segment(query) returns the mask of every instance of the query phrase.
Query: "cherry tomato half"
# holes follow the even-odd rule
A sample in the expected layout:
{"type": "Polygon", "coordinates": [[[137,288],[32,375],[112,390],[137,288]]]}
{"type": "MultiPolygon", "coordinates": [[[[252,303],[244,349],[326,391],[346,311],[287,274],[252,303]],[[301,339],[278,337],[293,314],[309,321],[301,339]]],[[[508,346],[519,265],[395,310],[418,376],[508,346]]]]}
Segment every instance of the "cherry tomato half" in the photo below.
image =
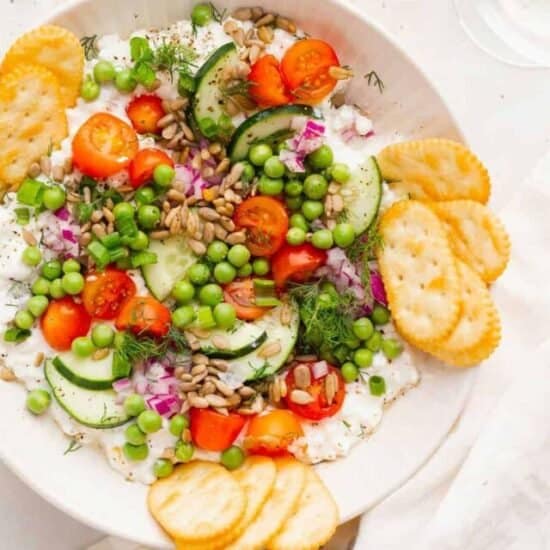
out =
{"type": "Polygon", "coordinates": [[[87,312],[94,318],[108,320],[116,318],[120,311],[124,302],[136,294],[136,286],[133,280],[123,271],[111,268],[109,268],[102,272],[91,273],[86,277],[84,289],[82,293],[83,304],[87,312]]]}
{"type": "Polygon", "coordinates": [[[234,306],[238,318],[242,320],[247,320],[252,321],[259,318],[265,314],[270,309],[265,307],[259,307],[255,305],[255,294],[253,278],[248,278],[237,280],[230,283],[224,287],[224,301],[234,306]]]}
{"type": "Polygon", "coordinates": [[[291,94],[298,103],[317,104],[331,92],[336,85],[336,80],[329,75],[329,67],[340,65],[338,58],[332,47],[324,41],[317,39],[303,39],[295,42],[285,53],[281,63],[281,71],[284,80],[291,94]]]}
{"type": "Polygon", "coordinates": [[[244,426],[246,421],[245,417],[235,413],[231,413],[224,415],[214,410],[208,409],[191,408],[190,413],[190,428],[192,440],[197,447],[210,451],[222,451],[230,447],[237,437],[244,426]]]}
{"type": "Polygon", "coordinates": [[[299,419],[292,411],[284,409],[278,409],[252,418],[248,426],[244,442],[244,446],[249,453],[271,456],[283,455],[288,453],[288,446],[297,438],[303,436],[303,431],[299,419]]]}
{"type": "Polygon", "coordinates": [[[45,339],[50,346],[59,351],[65,351],[70,349],[73,340],[78,337],[85,336],[89,331],[91,324],[91,318],[82,304],[77,303],[69,296],[63,298],[51,301],[41,319],[41,329],[45,339]]]}
{"type": "Polygon", "coordinates": [[[126,111],[134,129],[140,134],[152,133],[154,134],[159,132],[158,124],[159,120],[166,115],[162,105],[162,101],[158,96],[145,94],[134,98],[127,106],[126,111]]]}
{"type": "Polygon", "coordinates": [[[303,243],[305,244],[294,246],[286,244],[274,256],[271,261],[271,267],[275,283],[278,288],[283,288],[288,280],[299,282],[305,281],[312,275],[314,271],[325,263],[327,258],[327,253],[323,250],[318,249],[309,243],[303,243]]]}
{"type": "Polygon", "coordinates": [[[284,244],[289,224],[287,212],[281,202],[271,197],[257,196],[246,199],[235,210],[234,221],[237,227],[241,229],[246,229],[247,237],[247,247],[254,256],[268,257],[274,254],[284,244]]]}
{"type": "Polygon", "coordinates": [[[345,383],[341,375],[339,370],[332,366],[327,364],[328,370],[327,374],[319,378],[315,379],[313,366],[314,362],[307,363],[299,363],[291,367],[288,371],[285,380],[287,387],[287,394],[284,398],[287,407],[299,416],[316,421],[332,416],[340,410],[343,404],[345,396],[345,383]],[[298,388],[295,379],[295,369],[300,366],[303,366],[309,369],[311,382],[309,388],[298,388]],[[293,389],[305,389],[314,399],[311,403],[303,405],[298,404],[292,401],[289,397],[293,389]],[[326,378],[330,375],[336,377],[337,383],[337,389],[330,403],[327,399],[326,386],[326,378]]]}
{"type": "Polygon", "coordinates": [[[133,188],[137,188],[152,180],[155,168],[160,164],[165,164],[174,167],[174,162],[166,153],[159,149],[153,148],[147,148],[139,151],[130,164],[129,168],[130,182],[133,188]]]}
{"type": "Polygon", "coordinates": [[[169,329],[171,321],[171,314],[169,309],[160,302],[151,297],[144,297],[134,296],[123,303],[115,323],[117,330],[124,330],[129,329],[136,334],[146,334],[155,337],[160,337],[166,335],[169,329]]]}
{"type": "Polygon", "coordinates": [[[279,62],[275,56],[271,55],[266,55],[257,60],[252,67],[248,77],[249,85],[249,93],[253,100],[259,105],[263,107],[268,107],[288,104],[292,101],[292,97],[287,91],[280,71],[279,62]]]}
{"type": "Polygon", "coordinates": [[[106,178],[126,168],[138,151],[138,142],[136,133],[127,123],[108,113],[98,113],[93,115],[79,128],[72,142],[73,163],[82,173],[95,178],[106,178]]]}

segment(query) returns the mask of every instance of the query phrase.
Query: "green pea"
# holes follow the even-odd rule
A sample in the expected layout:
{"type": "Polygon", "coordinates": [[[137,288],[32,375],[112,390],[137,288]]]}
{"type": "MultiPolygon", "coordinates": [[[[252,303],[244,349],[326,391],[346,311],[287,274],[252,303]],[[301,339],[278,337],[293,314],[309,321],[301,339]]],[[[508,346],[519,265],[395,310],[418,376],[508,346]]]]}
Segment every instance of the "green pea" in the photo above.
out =
{"type": "Polygon", "coordinates": [[[141,205],[138,209],[137,215],[137,219],[140,226],[145,229],[153,229],[157,225],[160,220],[161,215],[160,211],[158,207],[153,205],[141,205]]]}
{"type": "Polygon", "coordinates": [[[251,263],[247,263],[241,267],[237,270],[238,277],[247,277],[251,275],[253,270],[252,265],[251,263]]]}
{"type": "Polygon", "coordinates": [[[194,452],[194,448],[191,443],[182,441],[177,441],[175,449],[175,456],[178,461],[185,463],[190,461],[193,456],[194,452]]]}
{"type": "Polygon", "coordinates": [[[297,227],[293,227],[288,230],[286,237],[287,242],[291,245],[297,246],[305,242],[306,238],[306,232],[302,229],[297,227]]]}
{"type": "Polygon", "coordinates": [[[27,304],[27,308],[32,315],[37,318],[41,316],[48,307],[49,301],[46,296],[33,296],[28,300],[27,304]]]}
{"type": "Polygon", "coordinates": [[[124,93],[128,93],[133,92],[137,85],[137,82],[133,75],[132,71],[129,69],[123,69],[116,72],[115,79],[115,86],[120,92],[124,93]]]}
{"type": "Polygon", "coordinates": [[[353,382],[357,380],[359,375],[359,370],[356,365],[352,362],[347,362],[342,365],[341,369],[341,373],[345,381],[349,383],[353,382]]]}
{"type": "Polygon", "coordinates": [[[349,349],[354,350],[360,347],[361,343],[361,341],[354,335],[350,335],[343,342],[349,349]]]}
{"type": "Polygon", "coordinates": [[[333,245],[333,239],[332,232],[327,229],[322,229],[313,233],[311,240],[312,244],[317,248],[322,249],[330,249],[333,245]]]}
{"type": "Polygon", "coordinates": [[[62,282],[62,278],[57,278],[50,283],[49,288],[49,294],[50,294],[52,298],[57,299],[64,297],[66,294],[63,288],[62,282]]]}
{"type": "Polygon", "coordinates": [[[36,279],[31,287],[31,290],[34,295],[45,295],[49,294],[50,290],[50,284],[48,280],[42,277],[36,279]]]}
{"type": "Polygon", "coordinates": [[[59,209],[65,204],[66,198],[66,194],[62,187],[58,185],[54,185],[46,188],[43,194],[43,203],[46,208],[54,211],[59,209]]]}
{"type": "Polygon", "coordinates": [[[216,263],[220,262],[226,258],[228,251],[228,246],[224,242],[216,240],[212,242],[208,245],[207,252],[207,256],[212,262],[216,263]]]}
{"type": "Polygon", "coordinates": [[[379,305],[375,305],[372,312],[371,317],[372,321],[377,325],[383,325],[388,323],[390,319],[390,313],[388,309],[383,306],[379,305]]]}
{"type": "Polygon", "coordinates": [[[372,322],[366,317],[355,320],[352,326],[352,329],[355,336],[361,340],[368,340],[374,332],[374,328],[372,322]]]}
{"type": "Polygon", "coordinates": [[[62,272],[62,267],[61,263],[57,260],[53,260],[45,263],[42,267],[41,271],[43,276],[50,281],[57,278],[61,276],[62,272]]]}
{"type": "Polygon", "coordinates": [[[249,262],[251,256],[250,252],[246,246],[242,244],[237,244],[232,246],[228,253],[227,257],[230,263],[234,266],[238,268],[242,267],[249,262]]]}
{"type": "Polygon", "coordinates": [[[333,153],[331,148],[327,145],[323,145],[308,156],[308,160],[310,164],[314,169],[321,170],[325,169],[332,165],[333,161],[333,153]]]}
{"type": "Polygon", "coordinates": [[[236,319],[236,311],[233,305],[226,303],[218,303],[214,308],[213,312],[214,318],[218,327],[222,329],[227,330],[231,329],[235,325],[236,319]]]}
{"type": "Polygon", "coordinates": [[[304,232],[308,232],[309,230],[309,225],[306,219],[303,215],[304,214],[296,213],[290,217],[290,226],[295,228],[299,228],[303,230],[304,232]]]}
{"type": "Polygon", "coordinates": [[[167,477],[172,474],[173,470],[173,465],[170,460],[161,458],[154,461],[153,468],[153,474],[158,478],[163,478],[167,477]]]}
{"type": "Polygon", "coordinates": [[[171,316],[173,325],[177,328],[183,328],[189,325],[195,318],[195,311],[191,305],[183,305],[173,311],[171,316]]]}
{"type": "Polygon", "coordinates": [[[353,355],[353,360],[356,365],[360,368],[366,368],[372,365],[373,355],[372,351],[364,348],[360,348],[355,351],[353,355]]]}
{"type": "Polygon", "coordinates": [[[80,272],[81,268],[80,264],[77,260],[73,259],[69,259],[64,261],[62,265],[62,269],[63,273],[80,272]]]}
{"type": "Polygon", "coordinates": [[[262,167],[265,163],[273,154],[272,148],[266,144],[257,144],[251,146],[248,154],[250,162],[255,166],[262,167]]]}
{"type": "Polygon", "coordinates": [[[128,245],[132,250],[136,251],[145,250],[149,245],[149,239],[146,233],[140,230],[139,230],[131,240],[129,241],[128,245]]]}
{"type": "Polygon", "coordinates": [[[135,214],[135,209],[130,203],[126,202],[120,202],[115,205],[112,211],[114,216],[116,220],[127,218],[133,218],[135,214]]]}
{"type": "Polygon", "coordinates": [[[229,470],[234,470],[240,467],[244,461],[245,455],[243,451],[240,447],[233,445],[227,449],[222,452],[220,460],[223,465],[229,470]]]}
{"type": "Polygon", "coordinates": [[[204,286],[200,289],[199,294],[199,299],[200,303],[209,306],[214,306],[221,302],[223,298],[223,291],[221,287],[217,284],[212,283],[204,286]]]}
{"type": "Polygon", "coordinates": [[[155,199],[155,191],[149,185],[144,187],[140,187],[136,192],[134,198],[138,205],[146,205],[152,203],[155,199]]]}
{"type": "Polygon", "coordinates": [[[36,415],[40,415],[44,413],[48,408],[51,402],[51,396],[49,392],[43,389],[36,389],[29,392],[26,399],[26,407],[32,414],[36,415]]]}
{"type": "Polygon", "coordinates": [[[241,175],[241,181],[248,183],[248,182],[252,181],[255,176],[255,170],[253,166],[249,162],[245,161],[242,162],[243,167],[243,171],[241,175]]]}
{"type": "Polygon", "coordinates": [[[71,348],[72,352],[77,356],[82,358],[90,356],[94,352],[95,348],[91,338],[85,336],[76,338],[72,341],[71,348]]]}
{"type": "Polygon", "coordinates": [[[112,345],[114,339],[115,333],[113,329],[110,325],[101,323],[103,324],[98,324],[93,327],[91,335],[92,341],[95,346],[99,348],[106,348],[112,345]]]}
{"type": "Polygon", "coordinates": [[[379,332],[375,331],[374,331],[372,335],[370,337],[366,342],[366,347],[373,352],[377,352],[380,351],[382,342],[382,336],[379,332]]]}
{"type": "Polygon", "coordinates": [[[382,338],[381,349],[385,356],[390,360],[397,358],[401,354],[403,350],[402,344],[398,340],[391,338],[382,338]]]}
{"type": "Polygon", "coordinates": [[[34,317],[29,311],[25,310],[21,310],[16,313],[14,320],[16,327],[25,330],[32,328],[34,321],[34,317]]]}
{"type": "Polygon", "coordinates": [[[142,445],[146,443],[146,436],[140,429],[137,424],[130,424],[125,431],[125,435],[127,442],[133,445],[142,445]]]}
{"type": "Polygon", "coordinates": [[[172,290],[172,297],[176,300],[178,304],[186,304],[192,300],[195,294],[195,288],[188,280],[182,280],[177,282],[174,286],[172,290]]]}
{"type": "MultiPolygon", "coordinates": [[[[138,394],[129,394],[125,399],[123,405],[125,412],[130,416],[135,417],[139,415],[146,409],[144,398],[138,394]]],[[[117,334],[123,334],[119,333],[117,334]]]]}
{"type": "Polygon", "coordinates": [[[175,415],[170,419],[169,428],[170,433],[176,437],[180,438],[183,431],[189,428],[189,421],[185,416],[181,415],[175,415]]]}
{"type": "Polygon", "coordinates": [[[333,230],[333,235],[336,245],[342,248],[346,248],[352,244],[355,239],[355,232],[352,224],[348,223],[340,223],[335,226],[333,230]]]}
{"type": "Polygon", "coordinates": [[[89,74],[82,83],[80,90],[80,94],[83,99],[88,102],[93,101],[99,97],[100,93],[100,87],[97,83],[89,74]]]}
{"type": "Polygon", "coordinates": [[[95,65],[93,71],[94,77],[96,81],[101,84],[107,83],[113,81],[115,77],[116,71],[114,66],[111,62],[104,60],[99,60],[95,65]]]}
{"type": "Polygon", "coordinates": [[[285,202],[290,211],[296,211],[300,209],[304,201],[302,196],[297,196],[299,197],[286,197],[285,202]]]}
{"type": "Polygon", "coordinates": [[[229,262],[224,261],[217,264],[214,269],[214,279],[221,284],[227,284],[233,281],[237,275],[237,271],[235,267],[229,262]]]}
{"type": "Polygon", "coordinates": [[[291,180],[285,184],[284,190],[285,194],[290,197],[298,197],[302,194],[303,188],[303,184],[298,180],[291,180]]]}
{"type": "Polygon", "coordinates": [[[29,266],[37,266],[41,262],[42,258],[42,254],[37,246],[29,246],[24,250],[22,255],[22,259],[25,264],[29,266]]]}
{"type": "Polygon", "coordinates": [[[258,184],[258,189],[260,193],[264,195],[273,196],[281,194],[284,188],[284,184],[282,179],[273,179],[264,174],[260,178],[258,184]]]}
{"type": "Polygon", "coordinates": [[[64,291],[68,294],[72,295],[76,295],[82,292],[85,283],[84,278],[81,273],[75,272],[71,272],[65,274],[62,278],[62,287],[64,291]]]}
{"type": "Polygon", "coordinates": [[[137,418],[137,424],[143,433],[150,434],[156,432],[160,430],[162,426],[162,418],[157,412],[150,410],[145,410],[141,412],[137,418]]]}
{"type": "Polygon", "coordinates": [[[268,274],[270,270],[270,265],[268,260],[264,258],[257,258],[253,261],[252,266],[254,274],[259,276],[263,276],[268,274]]]}
{"type": "Polygon", "coordinates": [[[207,283],[210,278],[210,270],[206,265],[201,263],[197,263],[192,265],[189,269],[187,273],[188,278],[193,284],[198,285],[203,285],[207,283]]]}
{"type": "Polygon", "coordinates": [[[318,201],[311,200],[307,200],[303,202],[301,209],[304,216],[308,221],[312,221],[318,218],[323,214],[324,210],[324,206],[322,202],[318,201]]]}
{"type": "Polygon", "coordinates": [[[326,179],[322,175],[316,174],[312,174],[307,176],[304,182],[304,192],[306,196],[310,199],[314,200],[318,200],[324,198],[327,193],[328,189],[328,184],[326,179]]]}
{"type": "Polygon", "coordinates": [[[138,445],[133,445],[127,442],[123,446],[123,452],[126,458],[131,461],[141,461],[146,459],[149,453],[149,449],[146,444],[138,445]]]}
{"type": "Polygon", "coordinates": [[[350,179],[351,173],[349,168],[347,165],[340,163],[335,163],[331,169],[331,173],[332,179],[341,184],[346,183],[350,179]]]}
{"type": "Polygon", "coordinates": [[[163,189],[169,188],[174,180],[175,174],[175,170],[170,165],[164,164],[160,164],[155,167],[153,174],[153,179],[156,184],[163,189]]]}
{"type": "Polygon", "coordinates": [[[265,175],[271,178],[282,178],[285,173],[285,166],[281,160],[276,156],[272,156],[266,160],[263,168],[265,175]]]}
{"type": "Polygon", "coordinates": [[[193,9],[191,15],[191,20],[194,25],[199,26],[204,26],[211,22],[213,18],[213,9],[211,4],[197,4],[193,9]]]}

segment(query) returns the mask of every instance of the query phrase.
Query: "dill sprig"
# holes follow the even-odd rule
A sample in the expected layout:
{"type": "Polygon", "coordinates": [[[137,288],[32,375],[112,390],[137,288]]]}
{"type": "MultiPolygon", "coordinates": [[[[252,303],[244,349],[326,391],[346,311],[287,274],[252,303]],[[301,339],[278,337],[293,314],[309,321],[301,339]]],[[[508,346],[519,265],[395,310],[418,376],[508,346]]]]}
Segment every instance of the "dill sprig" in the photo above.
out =
{"type": "Polygon", "coordinates": [[[363,77],[367,79],[367,83],[370,87],[371,85],[377,87],[378,87],[380,93],[383,93],[385,87],[384,83],[375,70],[371,70],[370,72],[364,75],[365,76],[363,77]]]}
{"type": "Polygon", "coordinates": [[[97,57],[99,53],[99,50],[97,44],[97,35],[90,36],[83,36],[80,41],[82,48],[83,46],[85,58],[89,61],[97,57]]]}
{"type": "Polygon", "coordinates": [[[158,71],[167,71],[172,75],[176,72],[189,71],[189,67],[193,66],[193,62],[197,57],[194,51],[180,43],[163,41],[163,43],[153,51],[153,57],[151,63],[152,67],[158,71]]]}
{"type": "Polygon", "coordinates": [[[252,83],[247,81],[240,80],[236,81],[233,81],[229,84],[220,88],[221,93],[223,97],[227,98],[237,96],[249,96],[249,90],[252,83]]]}
{"type": "Polygon", "coordinates": [[[75,438],[72,438],[69,443],[68,447],[66,449],[63,453],[64,456],[70,453],[75,452],[82,448],[82,444],[75,438]]]}
{"type": "Polygon", "coordinates": [[[379,231],[379,221],[377,218],[363,234],[358,237],[346,250],[346,255],[352,263],[364,265],[370,260],[375,259],[377,251],[379,248],[383,247],[383,238],[379,231]]]}
{"type": "Polygon", "coordinates": [[[217,23],[222,23],[225,18],[227,13],[227,9],[224,8],[221,12],[211,1],[209,4],[212,10],[212,15],[214,19],[217,23]]]}

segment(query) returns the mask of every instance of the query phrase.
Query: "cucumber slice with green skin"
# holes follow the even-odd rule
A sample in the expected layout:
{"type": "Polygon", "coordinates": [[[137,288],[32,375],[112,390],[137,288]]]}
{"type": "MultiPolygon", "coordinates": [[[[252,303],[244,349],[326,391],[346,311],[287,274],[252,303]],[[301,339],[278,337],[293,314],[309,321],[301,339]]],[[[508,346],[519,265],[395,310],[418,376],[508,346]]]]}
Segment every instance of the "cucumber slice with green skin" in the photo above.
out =
{"type": "Polygon", "coordinates": [[[251,353],[262,345],[267,339],[267,333],[260,327],[253,323],[240,322],[231,332],[215,328],[206,339],[200,339],[201,348],[201,352],[208,357],[215,359],[235,359],[251,353]],[[215,336],[224,338],[230,341],[231,345],[231,349],[220,349],[214,345],[213,341],[217,338],[215,336]]]}
{"type": "Polygon", "coordinates": [[[287,105],[263,110],[245,120],[235,131],[229,146],[229,155],[233,163],[247,158],[249,149],[252,144],[262,142],[271,142],[284,137],[291,137],[293,132],[291,127],[293,118],[299,116],[314,117],[313,109],[305,105],[287,105]]]}
{"type": "Polygon", "coordinates": [[[223,45],[216,50],[200,68],[195,77],[197,85],[193,101],[192,109],[194,118],[199,127],[202,119],[212,119],[216,124],[222,115],[226,114],[224,107],[224,99],[222,91],[222,82],[225,68],[230,65],[236,65],[240,62],[236,46],[233,41],[223,45]]]}
{"type": "Polygon", "coordinates": [[[160,301],[164,301],[170,294],[175,283],[182,279],[191,265],[197,262],[196,257],[188,246],[186,238],[182,236],[176,236],[163,240],[152,240],[147,250],[157,255],[157,263],[146,265],[141,268],[144,279],[147,286],[153,295],[160,301]]]}
{"type": "Polygon", "coordinates": [[[377,163],[375,157],[371,156],[359,167],[353,172],[349,180],[342,188],[342,196],[344,203],[347,220],[354,228],[356,236],[366,231],[376,217],[378,212],[382,195],[382,180],[379,168],[377,163]]]}
{"type": "Polygon", "coordinates": [[[52,360],[54,365],[62,376],[74,384],[85,389],[96,390],[112,389],[112,384],[115,380],[112,367],[113,355],[110,353],[106,358],[99,360],[94,360],[90,358],[80,358],[72,353],[68,352],[57,356],[52,360]]]}
{"type": "Polygon", "coordinates": [[[47,360],[45,367],[45,377],[57,402],[74,420],[81,424],[92,428],[103,429],[113,428],[124,424],[130,420],[124,409],[122,404],[117,404],[117,393],[113,390],[93,390],[82,388],[72,383],[61,374],[52,360],[47,360]]]}

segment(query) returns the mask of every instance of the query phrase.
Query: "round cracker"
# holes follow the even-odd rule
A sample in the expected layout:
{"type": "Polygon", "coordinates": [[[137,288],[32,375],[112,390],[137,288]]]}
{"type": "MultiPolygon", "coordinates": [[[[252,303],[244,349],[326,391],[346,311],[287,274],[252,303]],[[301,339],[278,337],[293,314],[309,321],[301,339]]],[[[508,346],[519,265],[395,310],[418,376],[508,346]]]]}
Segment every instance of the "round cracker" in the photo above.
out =
{"type": "Polygon", "coordinates": [[[244,491],[236,480],[225,468],[213,462],[196,461],[177,467],[169,477],[159,480],[150,487],[148,495],[148,505],[151,513],[165,531],[175,538],[195,543],[206,541],[215,537],[222,537],[237,525],[245,512],[246,498],[244,491]]]}
{"type": "Polygon", "coordinates": [[[5,73],[17,67],[21,64],[35,64],[48,69],[57,77],[60,86],[63,103],[66,107],[74,106],[79,95],[83,75],[84,61],[84,52],[78,38],[68,30],[54,25],[44,25],[26,33],[16,40],[5,55],[0,70],[5,73]]]}

